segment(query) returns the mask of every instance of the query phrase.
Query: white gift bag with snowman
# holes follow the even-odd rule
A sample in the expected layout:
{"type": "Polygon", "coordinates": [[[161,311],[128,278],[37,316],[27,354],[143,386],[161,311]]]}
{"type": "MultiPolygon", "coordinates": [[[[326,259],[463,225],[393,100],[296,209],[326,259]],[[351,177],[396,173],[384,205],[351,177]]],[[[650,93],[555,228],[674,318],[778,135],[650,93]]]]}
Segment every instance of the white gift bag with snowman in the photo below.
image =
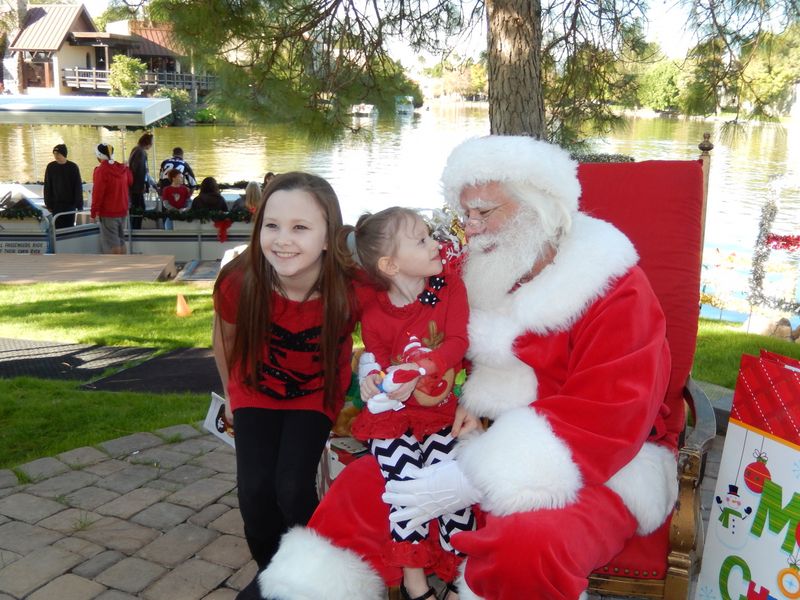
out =
{"type": "Polygon", "coordinates": [[[695,600],[800,600],[800,431],[800,361],[763,351],[759,357],[743,355],[734,396],[710,517],[695,600]]]}

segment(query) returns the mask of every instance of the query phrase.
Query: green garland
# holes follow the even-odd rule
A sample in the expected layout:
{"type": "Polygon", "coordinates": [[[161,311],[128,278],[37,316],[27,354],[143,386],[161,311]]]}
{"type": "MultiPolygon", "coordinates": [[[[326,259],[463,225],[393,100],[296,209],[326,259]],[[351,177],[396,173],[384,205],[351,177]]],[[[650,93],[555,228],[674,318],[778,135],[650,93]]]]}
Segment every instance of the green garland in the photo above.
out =
{"type": "Polygon", "coordinates": [[[253,216],[249,211],[243,210],[224,211],[201,209],[191,209],[187,211],[179,211],[174,209],[156,210],[147,210],[131,208],[130,215],[135,217],[138,216],[148,219],[156,220],[169,218],[174,221],[182,221],[191,222],[196,220],[202,223],[210,221],[214,222],[228,220],[235,222],[240,222],[249,223],[253,216]]]}
{"type": "Polygon", "coordinates": [[[22,220],[28,218],[34,218],[38,221],[41,222],[43,218],[43,214],[41,210],[34,208],[27,207],[23,208],[11,208],[0,210],[0,218],[9,219],[9,220],[14,219],[22,220]]]}

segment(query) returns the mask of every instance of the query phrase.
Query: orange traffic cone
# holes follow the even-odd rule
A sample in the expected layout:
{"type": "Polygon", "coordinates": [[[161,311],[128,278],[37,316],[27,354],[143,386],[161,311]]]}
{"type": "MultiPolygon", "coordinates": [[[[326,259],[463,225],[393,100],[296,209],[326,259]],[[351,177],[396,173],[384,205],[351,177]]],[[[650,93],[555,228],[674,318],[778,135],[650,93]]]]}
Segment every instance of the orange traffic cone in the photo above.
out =
{"type": "Polygon", "coordinates": [[[187,317],[192,314],[192,310],[189,306],[183,294],[177,294],[176,315],[179,317],[187,317]]]}

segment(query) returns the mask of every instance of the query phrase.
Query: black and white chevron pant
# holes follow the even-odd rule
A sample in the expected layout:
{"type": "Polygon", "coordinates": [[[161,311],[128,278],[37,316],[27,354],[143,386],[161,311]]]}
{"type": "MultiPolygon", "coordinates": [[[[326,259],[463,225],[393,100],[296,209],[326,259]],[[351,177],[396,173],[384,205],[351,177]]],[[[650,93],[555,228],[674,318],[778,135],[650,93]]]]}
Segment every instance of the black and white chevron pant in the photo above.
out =
{"type": "MultiPolygon", "coordinates": [[[[389,439],[369,439],[369,449],[379,463],[383,477],[387,481],[397,480],[401,481],[410,479],[404,472],[408,466],[423,467],[450,460],[457,440],[451,434],[451,426],[426,436],[421,441],[416,439],[409,430],[399,438],[389,439]]],[[[459,511],[443,515],[437,519],[440,541],[443,549],[449,552],[457,553],[450,543],[451,535],[463,531],[473,531],[476,526],[475,518],[470,507],[459,511]]],[[[427,523],[417,527],[408,527],[407,521],[389,525],[392,539],[397,542],[405,542],[418,543],[427,538],[429,527],[427,523]]],[[[390,513],[403,507],[391,506],[390,513]]]]}

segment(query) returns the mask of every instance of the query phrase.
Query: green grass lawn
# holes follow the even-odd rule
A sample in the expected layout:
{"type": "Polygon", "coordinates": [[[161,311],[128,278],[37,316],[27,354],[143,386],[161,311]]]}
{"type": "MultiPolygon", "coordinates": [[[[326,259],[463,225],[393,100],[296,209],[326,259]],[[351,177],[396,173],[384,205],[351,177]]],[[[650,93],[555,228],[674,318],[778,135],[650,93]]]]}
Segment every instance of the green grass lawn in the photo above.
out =
{"type": "MultiPolygon", "coordinates": [[[[180,347],[210,347],[212,307],[211,288],[188,284],[160,283],[93,284],[85,283],[54,284],[0,286],[0,337],[37,340],[122,346],[146,346],[165,351],[180,347]],[[175,315],[177,293],[184,294],[194,313],[189,317],[180,318],[175,315]]],[[[160,395],[82,390],[79,383],[17,378],[0,382],[0,469],[14,466],[31,460],[141,431],[148,431],[180,423],[194,423],[202,419],[207,407],[207,396],[186,394],[160,395]]],[[[703,319],[700,323],[693,374],[696,379],[734,388],[741,354],[757,354],[762,347],[800,360],[800,345],[736,331],[729,323],[703,319]]]]}
{"type": "Polygon", "coordinates": [[[208,396],[193,394],[168,394],[158,395],[122,392],[102,392],[82,390],[80,382],[67,382],[21,377],[2,381],[0,394],[0,468],[9,468],[42,457],[55,455],[68,450],[90,445],[142,431],[149,431],[177,424],[195,423],[203,418],[208,406],[208,396]]]}
{"type": "Polygon", "coordinates": [[[168,283],[63,283],[16,285],[0,285],[0,337],[119,346],[142,346],[169,350],[181,347],[209,347],[211,342],[212,292],[211,287],[166,282],[168,283]],[[189,317],[180,318],[175,315],[177,293],[183,294],[193,312],[189,317]]]}
{"type": "Polygon", "coordinates": [[[730,388],[735,386],[740,360],[743,354],[757,355],[762,348],[800,360],[800,343],[793,343],[764,336],[746,333],[740,330],[740,325],[722,321],[701,319],[699,327],[696,351],[692,375],[697,380],[706,381],[730,388]]]}

